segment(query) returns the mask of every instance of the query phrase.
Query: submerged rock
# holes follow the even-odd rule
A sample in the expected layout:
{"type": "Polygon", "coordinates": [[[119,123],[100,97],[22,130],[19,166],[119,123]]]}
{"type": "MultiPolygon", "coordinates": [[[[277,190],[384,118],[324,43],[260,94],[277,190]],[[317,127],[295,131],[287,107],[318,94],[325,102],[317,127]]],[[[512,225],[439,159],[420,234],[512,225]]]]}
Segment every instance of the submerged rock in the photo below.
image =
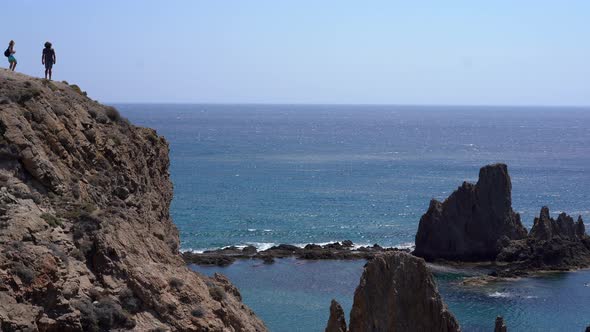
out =
{"type": "Polygon", "coordinates": [[[499,251],[498,241],[504,238],[511,240],[521,239],[527,237],[527,232],[521,223],[519,214],[514,212],[511,205],[511,183],[506,164],[495,164],[481,167],[477,184],[465,182],[442,203],[433,199],[430,203],[428,211],[421,217],[415,243],[416,247],[414,254],[429,260],[440,259],[464,261],[473,261],[494,260],[499,251]]]}
{"type": "Polygon", "coordinates": [[[329,318],[325,332],[346,332],[347,330],[346,322],[344,312],[340,304],[336,300],[332,300],[330,308],[330,314],[329,318]]]}
{"type": "Polygon", "coordinates": [[[453,315],[447,308],[438,292],[433,276],[427,268],[424,260],[402,252],[391,252],[376,257],[366,264],[360,283],[355,292],[353,305],[350,316],[350,332],[371,331],[375,332],[382,331],[441,331],[460,331],[459,324],[453,315]]]}

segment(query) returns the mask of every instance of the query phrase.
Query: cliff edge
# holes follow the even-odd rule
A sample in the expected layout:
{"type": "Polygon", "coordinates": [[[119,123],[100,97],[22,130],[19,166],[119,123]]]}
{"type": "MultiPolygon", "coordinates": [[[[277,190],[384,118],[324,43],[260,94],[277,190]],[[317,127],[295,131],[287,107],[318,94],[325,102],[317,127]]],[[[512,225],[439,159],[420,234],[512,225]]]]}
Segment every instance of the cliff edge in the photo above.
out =
{"type": "Polygon", "coordinates": [[[238,290],[223,276],[207,277],[189,270],[178,253],[179,240],[178,233],[169,215],[169,207],[173,192],[168,172],[169,163],[167,142],[152,129],[136,127],[121,117],[114,108],[102,105],[90,99],[75,85],[32,78],[21,74],[0,70],[0,331],[82,331],[125,330],[148,331],[266,331],[264,324],[242,302],[238,290]]]}

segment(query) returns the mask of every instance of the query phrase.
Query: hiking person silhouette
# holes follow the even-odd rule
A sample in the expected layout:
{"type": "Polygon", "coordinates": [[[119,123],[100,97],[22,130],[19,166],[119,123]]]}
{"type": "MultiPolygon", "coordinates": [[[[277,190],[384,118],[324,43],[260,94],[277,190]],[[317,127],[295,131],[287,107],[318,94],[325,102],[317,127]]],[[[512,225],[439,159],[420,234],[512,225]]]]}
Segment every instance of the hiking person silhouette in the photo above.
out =
{"type": "Polygon", "coordinates": [[[14,46],[15,42],[12,40],[11,40],[8,47],[4,53],[4,55],[8,58],[9,64],[9,69],[13,71],[14,71],[17,64],[17,61],[14,55],[17,52],[14,50],[14,46]]]}
{"type": "Polygon", "coordinates": [[[52,76],[52,67],[56,62],[56,57],[54,49],[53,50],[52,45],[49,41],[44,44],[45,47],[42,52],[42,64],[45,65],[45,79],[47,79],[51,80],[52,76]]]}

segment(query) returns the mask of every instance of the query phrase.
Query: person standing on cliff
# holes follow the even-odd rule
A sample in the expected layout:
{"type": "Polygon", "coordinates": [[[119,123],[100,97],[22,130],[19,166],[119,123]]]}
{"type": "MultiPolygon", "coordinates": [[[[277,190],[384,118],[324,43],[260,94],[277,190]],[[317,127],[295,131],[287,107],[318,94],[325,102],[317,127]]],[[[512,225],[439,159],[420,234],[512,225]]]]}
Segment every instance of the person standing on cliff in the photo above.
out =
{"type": "Polygon", "coordinates": [[[8,58],[9,64],[9,69],[13,71],[14,71],[17,64],[17,61],[14,55],[17,52],[14,50],[14,46],[15,42],[12,40],[11,40],[8,47],[4,53],[4,55],[8,58]]]}
{"type": "Polygon", "coordinates": [[[47,79],[51,80],[52,76],[52,67],[56,62],[56,57],[54,49],[53,50],[52,45],[49,41],[44,44],[45,47],[42,52],[42,64],[45,65],[45,79],[47,79]]]}

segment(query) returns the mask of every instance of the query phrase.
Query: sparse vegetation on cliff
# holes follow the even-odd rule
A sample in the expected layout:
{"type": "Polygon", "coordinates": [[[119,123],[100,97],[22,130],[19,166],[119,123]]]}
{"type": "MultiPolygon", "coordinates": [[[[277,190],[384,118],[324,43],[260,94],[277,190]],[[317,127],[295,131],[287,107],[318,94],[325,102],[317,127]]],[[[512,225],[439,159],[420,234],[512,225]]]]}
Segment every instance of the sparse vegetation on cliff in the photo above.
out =
{"type": "Polygon", "coordinates": [[[62,226],[62,223],[60,219],[51,214],[47,213],[44,213],[40,215],[41,218],[46,221],[49,226],[53,227],[62,226]]]}

